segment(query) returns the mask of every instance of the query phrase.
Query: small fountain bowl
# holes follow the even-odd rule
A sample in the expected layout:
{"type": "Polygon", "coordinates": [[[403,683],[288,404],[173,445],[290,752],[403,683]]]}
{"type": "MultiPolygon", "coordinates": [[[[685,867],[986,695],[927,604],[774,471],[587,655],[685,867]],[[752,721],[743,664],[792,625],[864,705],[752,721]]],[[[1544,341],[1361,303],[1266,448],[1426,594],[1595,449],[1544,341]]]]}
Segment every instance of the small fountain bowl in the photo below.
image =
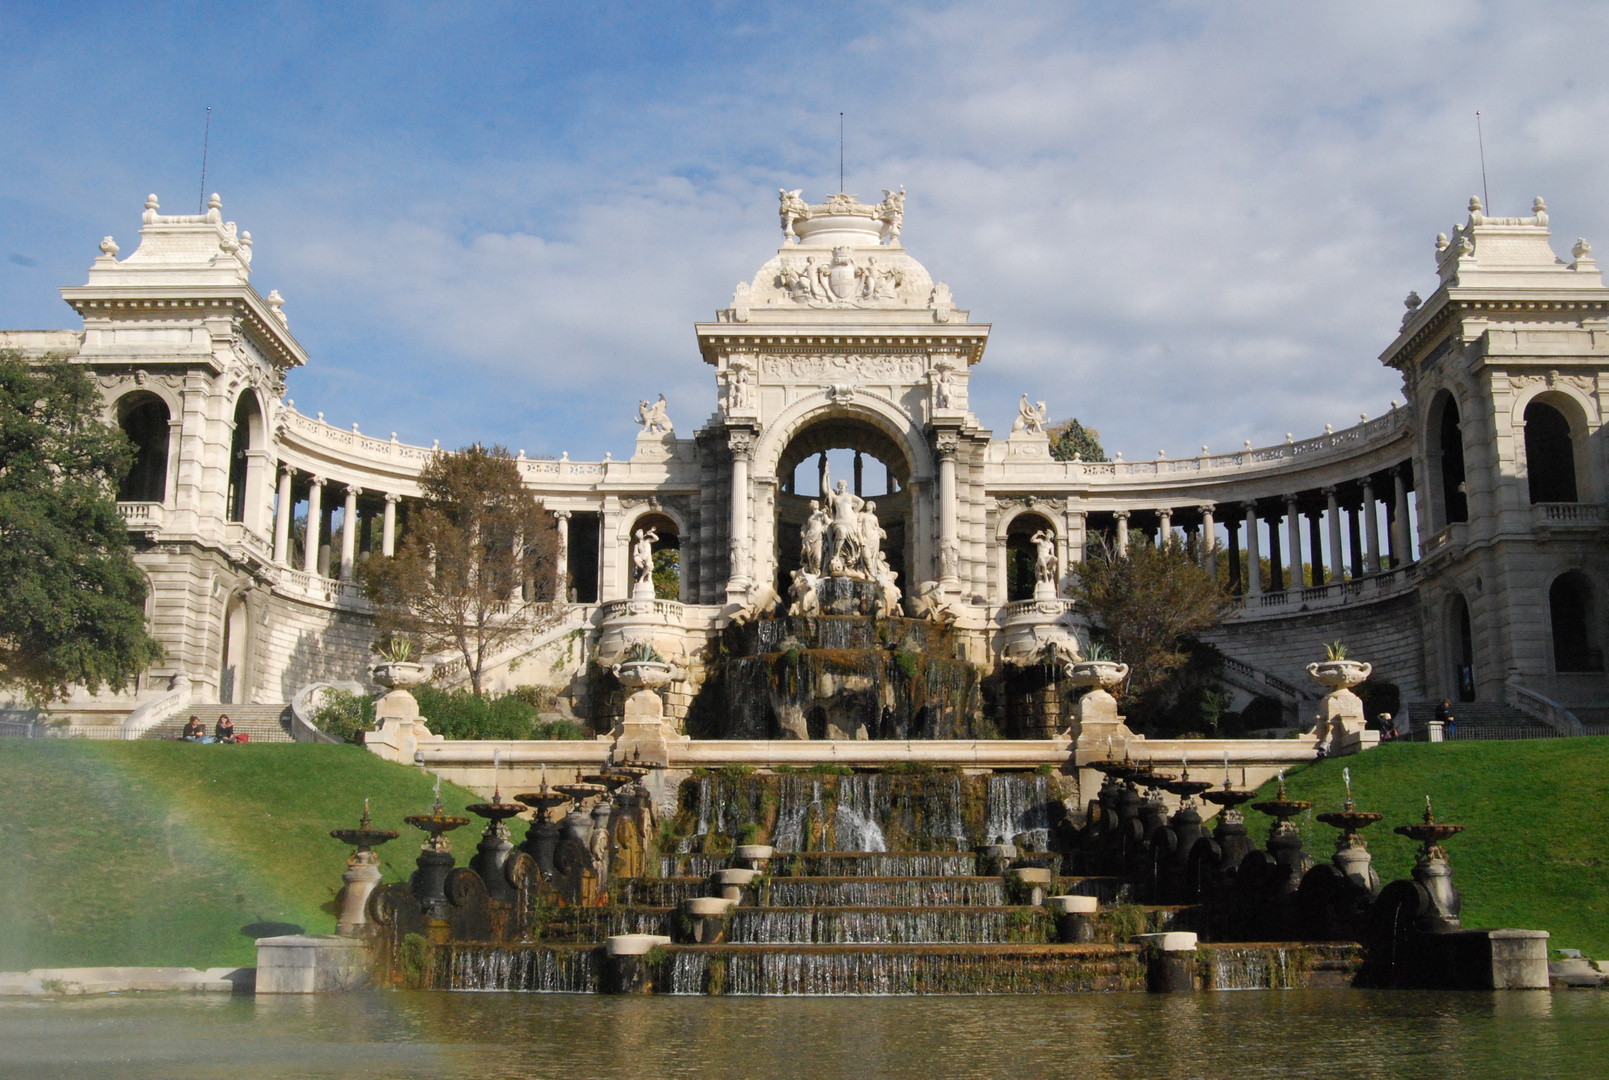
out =
{"type": "Polygon", "coordinates": [[[405,823],[429,833],[434,837],[469,824],[470,818],[446,814],[438,811],[430,814],[409,816],[404,818],[405,823]]]}
{"type": "Polygon", "coordinates": [[[1353,810],[1324,812],[1315,816],[1322,823],[1352,833],[1382,820],[1383,815],[1379,813],[1353,810]]]}
{"type": "Polygon", "coordinates": [[[1147,770],[1137,770],[1131,779],[1138,786],[1150,789],[1166,789],[1170,784],[1178,782],[1179,778],[1170,774],[1158,773],[1147,770]]]}
{"type": "Polygon", "coordinates": [[[1234,809],[1250,801],[1256,797],[1256,792],[1252,790],[1241,790],[1226,788],[1218,788],[1203,793],[1203,799],[1226,809],[1234,809]]]}
{"type": "Polygon", "coordinates": [[[329,836],[360,849],[368,849],[398,837],[399,833],[395,831],[371,828],[331,829],[329,836]]]}
{"type": "Polygon", "coordinates": [[[497,821],[515,817],[527,811],[528,807],[517,803],[497,802],[471,804],[466,807],[468,811],[482,818],[497,821]]]}
{"type": "Polygon", "coordinates": [[[1163,785],[1167,791],[1184,799],[1189,799],[1201,794],[1213,786],[1212,781],[1179,779],[1163,785]]]}
{"type": "Polygon", "coordinates": [[[1266,815],[1275,817],[1282,823],[1310,809],[1312,805],[1311,801],[1280,799],[1275,799],[1251,804],[1252,808],[1266,815]]]}
{"type": "Polygon", "coordinates": [[[1416,824],[1395,827],[1394,832],[1420,842],[1428,847],[1438,846],[1444,840],[1464,831],[1465,827],[1461,825],[1432,822],[1424,822],[1416,824]]]}
{"type": "Polygon", "coordinates": [[[605,771],[600,773],[586,775],[581,778],[585,783],[598,786],[611,793],[621,787],[631,782],[631,778],[611,771],[605,771]]]}
{"type": "Polygon", "coordinates": [[[515,801],[537,811],[540,816],[544,818],[550,810],[571,801],[570,796],[549,789],[541,792],[520,793],[514,796],[515,801]]]}
{"type": "Polygon", "coordinates": [[[606,794],[608,790],[604,785],[591,783],[554,784],[553,789],[564,794],[578,803],[595,796],[606,794]]]}

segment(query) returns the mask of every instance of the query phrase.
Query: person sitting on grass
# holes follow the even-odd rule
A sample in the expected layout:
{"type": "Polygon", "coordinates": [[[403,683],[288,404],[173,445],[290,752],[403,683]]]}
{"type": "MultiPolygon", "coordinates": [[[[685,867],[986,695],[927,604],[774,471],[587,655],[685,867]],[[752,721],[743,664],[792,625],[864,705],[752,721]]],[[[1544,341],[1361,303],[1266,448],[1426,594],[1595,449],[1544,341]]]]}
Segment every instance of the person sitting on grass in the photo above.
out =
{"type": "Polygon", "coordinates": [[[226,714],[221,714],[215,725],[214,740],[219,743],[236,743],[237,739],[232,721],[226,714]]]}
{"type": "Polygon", "coordinates": [[[201,742],[205,740],[205,728],[199,717],[193,714],[189,719],[184,728],[180,737],[181,741],[201,742]]]}

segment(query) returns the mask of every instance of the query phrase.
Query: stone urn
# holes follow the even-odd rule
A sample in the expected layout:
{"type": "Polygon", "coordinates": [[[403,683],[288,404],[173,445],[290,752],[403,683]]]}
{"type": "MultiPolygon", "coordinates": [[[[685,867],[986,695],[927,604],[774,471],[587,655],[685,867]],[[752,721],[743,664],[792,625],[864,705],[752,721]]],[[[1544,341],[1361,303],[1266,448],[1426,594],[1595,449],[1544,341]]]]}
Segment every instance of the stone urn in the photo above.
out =
{"type": "Polygon", "coordinates": [[[1310,663],[1307,667],[1307,671],[1314,679],[1332,690],[1347,690],[1365,681],[1372,671],[1371,663],[1349,660],[1333,660],[1329,661],[1310,663]]]}
{"type": "Polygon", "coordinates": [[[1067,665],[1063,672],[1073,685],[1093,687],[1109,692],[1123,682],[1130,670],[1128,665],[1113,661],[1101,660],[1084,660],[1067,665]]]}
{"type": "Polygon", "coordinates": [[[633,660],[613,665],[612,672],[623,685],[638,690],[658,690],[680,677],[681,673],[671,664],[663,661],[633,660]]]}
{"type": "Polygon", "coordinates": [[[392,690],[408,691],[424,683],[428,677],[423,664],[405,661],[398,662],[388,661],[374,666],[373,675],[376,682],[392,690]]]}

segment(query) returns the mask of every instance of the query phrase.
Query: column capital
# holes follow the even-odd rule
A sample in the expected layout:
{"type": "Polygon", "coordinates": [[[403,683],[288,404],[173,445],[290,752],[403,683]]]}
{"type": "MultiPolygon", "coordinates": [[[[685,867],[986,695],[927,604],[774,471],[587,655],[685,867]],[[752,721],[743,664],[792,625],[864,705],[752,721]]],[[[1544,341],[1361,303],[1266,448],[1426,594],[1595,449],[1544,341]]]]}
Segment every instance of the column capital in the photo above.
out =
{"type": "Polygon", "coordinates": [[[325,477],[317,475],[311,475],[309,478],[310,485],[320,487],[324,486],[327,482],[325,477]]]}
{"type": "Polygon", "coordinates": [[[1121,521],[1128,521],[1132,513],[1128,510],[1125,509],[1114,511],[1114,518],[1121,521]]]}
{"type": "Polygon", "coordinates": [[[753,451],[756,440],[755,433],[748,429],[728,429],[728,448],[735,459],[748,460],[753,451]]]}
{"type": "Polygon", "coordinates": [[[1238,504],[1243,513],[1248,516],[1256,516],[1257,512],[1255,500],[1246,500],[1238,504]]]}
{"type": "Polygon", "coordinates": [[[347,484],[344,490],[348,497],[354,498],[360,496],[364,493],[362,488],[354,484],[347,484]]]}
{"type": "Polygon", "coordinates": [[[402,496],[395,493],[387,493],[383,496],[386,503],[395,505],[402,500],[402,496]]]}
{"type": "Polygon", "coordinates": [[[294,466],[281,461],[278,465],[278,471],[281,476],[294,476],[295,470],[294,466]]]}
{"type": "Polygon", "coordinates": [[[954,430],[945,429],[934,432],[934,448],[941,458],[952,458],[958,453],[960,441],[960,433],[954,430]]]}
{"type": "Polygon", "coordinates": [[[1320,489],[1322,494],[1331,499],[1335,499],[1339,490],[1337,485],[1328,485],[1320,489]]]}
{"type": "Polygon", "coordinates": [[[1216,503],[1200,503],[1196,508],[1199,513],[1206,515],[1210,515],[1216,512],[1216,503]]]}
{"type": "Polygon", "coordinates": [[[1280,497],[1287,507],[1288,512],[1293,512],[1299,501],[1299,495],[1296,493],[1291,493],[1280,496],[1280,497]]]}
{"type": "Polygon", "coordinates": [[[567,509],[560,509],[552,512],[557,520],[566,521],[571,518],[572,512],[567,509]]]}

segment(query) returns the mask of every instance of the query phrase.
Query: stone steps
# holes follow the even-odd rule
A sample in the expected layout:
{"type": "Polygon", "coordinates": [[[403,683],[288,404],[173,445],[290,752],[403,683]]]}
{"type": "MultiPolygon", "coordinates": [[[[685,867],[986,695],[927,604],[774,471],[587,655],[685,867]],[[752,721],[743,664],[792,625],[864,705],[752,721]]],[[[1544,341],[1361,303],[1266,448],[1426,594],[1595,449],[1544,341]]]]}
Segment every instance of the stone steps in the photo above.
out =
{"type": "Polygon", "coordinates": [[[142,733],[141,739],[177,739],[191,716],[197,716],[202,722],[208,735],[212,734],[214,726],[220,715],[228,713],[237,733],[249,735],[249,742],[285,743],[294,741],[290,733],[288,703],[227,705],[213,704],[190,706],[142,733]]]}
{"type": "MultiPolygon", "coordinates": [[[[1555,737],[1557,733],[1553,728],[1503,703],[1485,702],[1458,702],[1449,706],[1455,721],[1452,739],[1518,739],[1555,737]]],[[[1416,737],[1428,729],[1427,724],[1435,717],[1438,701],[1413,701],[1406,704],[1416,737]]]]}

